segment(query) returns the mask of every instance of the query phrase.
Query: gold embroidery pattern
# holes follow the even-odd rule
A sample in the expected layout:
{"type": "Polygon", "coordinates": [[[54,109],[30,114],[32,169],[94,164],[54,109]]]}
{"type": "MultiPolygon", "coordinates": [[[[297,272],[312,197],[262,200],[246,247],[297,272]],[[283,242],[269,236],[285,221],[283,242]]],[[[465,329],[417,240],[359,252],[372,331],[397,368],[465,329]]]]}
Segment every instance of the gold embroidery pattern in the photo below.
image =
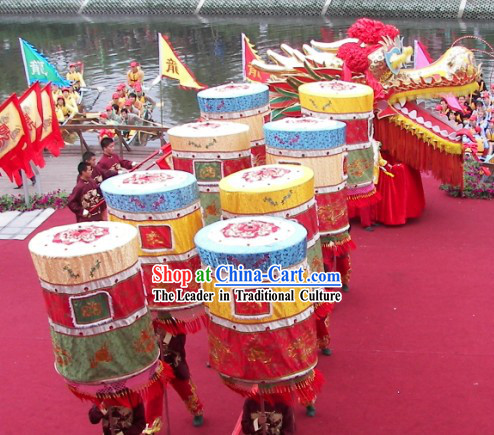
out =
{"type": "Polygon", "coordinates": [[[156,231],[151,230],[150,232],[145,235],[146,239],[146,245],[148,246],[155,247],[159,247],[168,245],[168,244],[163,235],[156,231]]]}
{"type": "Polygon", "coordinates": [[[346,202],[345,204],[340,200],[333,204],[322,206],[318,209],[318,217],[320,222],[325,223],[329,223],[330,225],[334,225],[343,219],[346,213],[346,202]]]}
{"type": "Polygon", "coordinates": [[[201,169],[199,173],[199,178],[204,179],[213,179],[217,178],[217,174],[215,169],[211,166],[206,166],[202,168],[201,169]]]}
{"type": "Polygon", "coordinates": [[[224,363],[232,358],[232,353],[228,347],[223,344],[223,342],[216,337],[212,335],[209,336],[210,355],[211,361],[213,365],[218,366],[220,362],[224,363]]]}
{"type": "Polygon", "coordinates": [[[248,350],[247,348],[246,355],[248,362],[256,362],[264,364],[270,364],[272,360],[271,356],[268,355],[266,351],[262,346],[259,346],[254,342],[247,344],[248,350]]]}
{"type": "Polygon", "coordinates": [[[197,394],[197,390],[195,384],[189,379],[188,381],[190,386],[191,394],[187,399],[185,403],[186,407],[194,416],[201,415],[203,414],[202,409],[202,403],[201,403],[197,394]]]}
{"type": "Polygon", "coordinates": [[[311,336],[307,332],[304,335],[298,338],[291,343],[287,349],[287,353],[290,358],[297,359],[301,359],[304,364],[309,363],[314,353],[314,344],[311,336]]]}

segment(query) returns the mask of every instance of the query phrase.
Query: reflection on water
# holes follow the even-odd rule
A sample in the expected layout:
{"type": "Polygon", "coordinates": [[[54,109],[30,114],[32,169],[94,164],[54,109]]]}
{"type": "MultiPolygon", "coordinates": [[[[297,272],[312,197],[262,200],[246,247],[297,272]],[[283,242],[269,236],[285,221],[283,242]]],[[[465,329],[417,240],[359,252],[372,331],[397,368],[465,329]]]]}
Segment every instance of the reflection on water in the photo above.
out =
{"type": "MultiPolygon", "coordinates": [[[[211,86],[242,79],[240,33],[245,33],[257,47],[261,55],[269,48],[275,49],[284,42],[298,48],[309,40],[330,41],[345,37],[345,32],[354,19],[293,18],[283,17],[266,19],[262,17],[211,19],[193,17],[139,18],[120,18],[108,17],[92,18],[82,17],[72,18],[64,17],[36,19],[16,18],[0,19],[0,64],[3,68],[0,83],[0,98],[4,98],[13,92],[21,94],[26,86],[18,39],[22,37],[44,52],[63,75],[71,61],[83,61],[85,66],[84,76],[88,85],[106,87],[93,109],[102,110],[110,99],[115,87],[124,81],[129,62],[134,59],[141,63],[146,74],[145,81],[148,85],[158,74],[157,32],[166,34],[199,81],[211,86]]],[[[406,45],[412,45],[414,39],[419,39],[428,47],[433,57],[437,57],[459,37],[470,34],[481,37],[494,45],[494,29],[487,24],[475,22],[435,21],[416,22],[388,20],[400,29],[406,45]]],[[[198,110],[194,91],[181,91],[175,81],[163,80],[164,116],[165,123],[176,124],[193,120],[198,117],[198,110]]],[[[483,62],[486,80],[490,82],[492,58],[479,54],[478,59],[483,62]]],[[[160,90],[159,84],[148,93],[159,101],[160,90]]],[[[487,49],[479,41],[471,41],[469,47],[487,49]]],[[[153,118],[160,118],[157,108],[153,118]]]]}

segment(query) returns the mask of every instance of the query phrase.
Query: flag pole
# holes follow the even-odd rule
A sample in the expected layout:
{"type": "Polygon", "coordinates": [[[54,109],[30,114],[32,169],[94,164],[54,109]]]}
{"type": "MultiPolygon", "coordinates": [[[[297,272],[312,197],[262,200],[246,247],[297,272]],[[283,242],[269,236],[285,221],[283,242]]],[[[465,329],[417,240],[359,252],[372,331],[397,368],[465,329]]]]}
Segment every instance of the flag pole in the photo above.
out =
{"type": "Polygon", "coordinates": [[[159,57],[158,66],[159,64],[159,69],[158,73],[160,78],[159,85],[160,83],[160,122],[162,126],[164,122],[163,103],[163,87],[162,83],[163,81],[162,70],[162,65],[161,61],[162,61],[161,39],[161,33],[158,33],[158,41],[159,57]]]}
{"type": "Polygon", "coordinates": [[[30,82],[28,68],[26,63],[26,59],[24,50],[24,46],[22,38],[19,38],[20,45],[21,49],[21,53],[23,61],[25,74],[26,74],[27,85],[30,86],[30,82]]]}
{"type": "Polygon", "coordinates": [[[164,80],[160,80],[160,117],[162,127],[164,123],[163,102],[163,90],[162,81],[164,80]]]}
{"type": "Polygon", "coordinates": [[[245,50],[245,34],[243,33],[241,33],[241,40],[242,60],[242,68],[243,80],[244,82],[247,81],[246,72],[245,50]]]}
{"type": "MultiPolygon", "coordinates": [[[[26,208],[30,206],[30,198],[29,191],[27,185],[27,176],[24,170],[19,170],[21,174],[21,178],[23,185],[23,189],[26,208]]],[[[21,49],[21,53],[23,61],[24,69],[26,76],[27,84],[28,88],[30,84],[29,75],[24,49],[23,39],[19,37],[19,41],[21,49]]]]}

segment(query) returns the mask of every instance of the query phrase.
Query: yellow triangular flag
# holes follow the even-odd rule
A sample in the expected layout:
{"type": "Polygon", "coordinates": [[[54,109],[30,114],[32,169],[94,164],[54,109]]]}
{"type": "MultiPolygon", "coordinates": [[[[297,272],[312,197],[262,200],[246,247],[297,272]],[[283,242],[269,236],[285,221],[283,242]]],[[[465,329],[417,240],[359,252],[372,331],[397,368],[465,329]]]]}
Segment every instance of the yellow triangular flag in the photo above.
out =
{"type": "Polygon", "coordinates": [[[177,80],[179,81],[182,88],[191,89],[198,89],[198,90],[207,88],[208,87],[198,82],[186,65],[181,62],[167,38],[161,34],[159,34],[159,50],[160,72],[161,77],[165,77],[177,80]]]}

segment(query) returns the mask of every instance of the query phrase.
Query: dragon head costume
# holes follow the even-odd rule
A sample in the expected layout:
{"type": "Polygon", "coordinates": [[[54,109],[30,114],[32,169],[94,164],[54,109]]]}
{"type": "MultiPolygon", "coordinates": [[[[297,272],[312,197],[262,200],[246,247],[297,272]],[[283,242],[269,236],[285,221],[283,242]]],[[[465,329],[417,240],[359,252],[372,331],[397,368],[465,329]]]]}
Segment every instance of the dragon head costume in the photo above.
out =
{"type": "Polygon", "coordinates": [[[397,28],[378,21],[363,18],[356,21],[348,30],[348,38],[330,43],[311,41],[310,45],[303,44],[303,52],[283,44],[281,48],[285,55],[268,50],[267,54],[272,62],[268,63],[256,59],[251,64],[258,70],[270,74],[271,105],[274,119],[289,116],[301,116],[298,89],[301,84],[318,81],[342,80],[365,84],[373,88],[375,100],[374,109],[376,116],[374,120],[375,136],[393,156],[419,170],[431,171],[436,178],[454,185],[461,185],[463,176],[463,147],[460,127],[434,111],[434,107],[428,100],[446,95],[467,96],[478,90],[481,77],[481,71],[471,50],[461,46],[450,47],[439,59],[425,67],[417,69],[405,68],[413,53],[413,49],[404,45],[397,28]]]}

